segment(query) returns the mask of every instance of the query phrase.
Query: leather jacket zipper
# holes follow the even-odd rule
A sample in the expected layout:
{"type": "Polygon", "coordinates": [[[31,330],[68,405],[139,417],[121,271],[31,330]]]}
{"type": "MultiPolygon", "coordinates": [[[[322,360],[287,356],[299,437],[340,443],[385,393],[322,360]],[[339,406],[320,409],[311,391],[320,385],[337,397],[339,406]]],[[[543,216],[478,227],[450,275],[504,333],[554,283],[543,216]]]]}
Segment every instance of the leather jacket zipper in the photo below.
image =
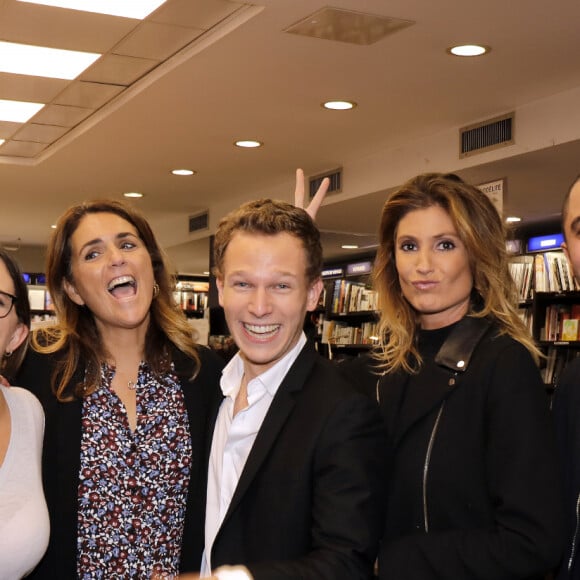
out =
{"type": "Polygon", "coordinates": [[[427,500],[427,481],[432,449],[439,425],[439,424],[445,404],[444,400],[439,409],[431,434],[428,445],[423,471],[423,485],[422,489],[423,495],[423,504],[424,526],[425,533],[429,533],[429,524],[427,500]]]}
{"type": "Polygon", "coordinates": [[[576,503],[576,522],[574,534],[572,539],[571,550],[567,568],[570,573],[574,562],[579,529],[580,527],[580,496],[579,494],[576,503]]]}

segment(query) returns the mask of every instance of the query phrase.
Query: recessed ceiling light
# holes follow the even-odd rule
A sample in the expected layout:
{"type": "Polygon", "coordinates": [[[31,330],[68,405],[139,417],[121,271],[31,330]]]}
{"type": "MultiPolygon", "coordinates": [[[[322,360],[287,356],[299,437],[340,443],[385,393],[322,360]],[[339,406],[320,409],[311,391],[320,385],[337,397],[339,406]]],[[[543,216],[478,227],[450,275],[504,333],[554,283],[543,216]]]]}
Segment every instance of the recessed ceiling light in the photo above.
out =
{"type": "Polygon", "coordinates": [[[356,103],[348,101],[326,101],[322,106],[327,109],[336,110],[347,110],[352,109],[356,107],[356,103]]]}
{"type": "Polygon", "coordinates": [[[96,53],[82,52],[29,45],[0,41],[0,72],[70,80],[74,79],[98,59],[101,55],[96,53]]]}
{"type": "Polygon", "coordinates": [[[0,99],[0,121],[23,123],[27,122],[32,117],[46,105],[44,104],[18,101],[4,100],[0,99]]]}
{"type": "Polygon", "coordinates": [[[360,247],[357,245],[349,244],[345,244],[340,247],[343,249],[357,249],[360,247]]]}
{"type": "Polygon", "coordinates": [[[521,221],[521,218],[516,216],[510,216],[506,218],[506,222],[509,223],[516,223],[521,221]]]}
{"type": "Polygon", "coordinates": [[[456,56],[468,57],[479,56],[488,53],[491,49],[488,47],[481,45],[460,45],[449,48],[448,51],[449,53],[456,56]]]}
{"type": "Polygon", "coordinates": [[[130,18],[139,19],[143,19],[165,2],[167,0],[20,0],[18,1],[63,8],[130,18]]]}
{"type": "Polygon", "coordinates": [[[187,176],[194,175],[196,172],[192,170],[186,169],[175,169],[170,172],[174,175],[183,176],[187,176]]]}
{"type": "Polygon", "coordinates": [[[141,198],[145,195],[143,193],[137,192],[127,192],[123,193],[123,196],[129,198],[141,198]]]}
{"type": "Polygon", "coordinates": [[[236,147],[247,148],[255,148],[260,147],[264,144],[259,141],[253,140],[239,140],[235,142],[236,147]]]}
{"type": "Polygon", "coordinates": [[[6,141],[4,139],[0,139],[0,146],[6,141]]]}
{"type": "Polygon", "coordinates": [[[52,224],[50,227],[53,229],[56,229],[57,227],[57,225],[56,224],[52,224]]]}

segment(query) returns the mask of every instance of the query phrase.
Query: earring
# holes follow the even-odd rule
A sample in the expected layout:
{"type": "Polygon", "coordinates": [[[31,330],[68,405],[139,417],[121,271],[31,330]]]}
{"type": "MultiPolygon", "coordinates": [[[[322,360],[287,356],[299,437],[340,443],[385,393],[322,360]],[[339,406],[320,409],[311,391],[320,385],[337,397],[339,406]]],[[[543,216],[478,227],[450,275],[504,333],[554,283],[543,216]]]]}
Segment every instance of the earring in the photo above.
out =
{"type": "Polygon", "coordinates": [[[4,354],[4,358],[10,358],[12,356],[13,352],[14,351],[6,351],[4,354]]]}
{"type": "Polygon", "coordinates": [[[154,282],[153,287],[153,299],[157,298],[158,294],[159,296],[160,289],[159,284],[158,286],[157,282],[154,282]]]}

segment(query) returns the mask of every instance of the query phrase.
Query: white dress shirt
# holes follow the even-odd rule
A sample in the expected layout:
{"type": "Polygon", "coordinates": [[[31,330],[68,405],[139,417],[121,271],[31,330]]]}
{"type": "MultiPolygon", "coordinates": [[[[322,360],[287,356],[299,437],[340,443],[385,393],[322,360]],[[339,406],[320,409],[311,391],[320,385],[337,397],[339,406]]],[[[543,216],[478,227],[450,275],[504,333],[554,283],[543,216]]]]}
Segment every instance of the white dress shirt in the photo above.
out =
{"type": "MultiPolygon", "coordinates": [[[[211,575],[211,551],[215,538],[227,512],[242,472],[259,430],[281,383],[306,343],[306,338],[303,332],[296,345],[279,361],[265,372],[250,381],[247,386],[248,406],[233,416],[235,402],[244,373],[244,362],[238,352],[223,370],[220,386],[225,397],[221,404],[214,429],[208,474],[205,532],[205,549],[203,554],[201,571],[202,577],[211,575]]],[[[230,566],[227,570],[220,568],[212,573],[222,580],[246,579],[251,577],[246,569],[240,565],[238,575],[230,566]]]]}

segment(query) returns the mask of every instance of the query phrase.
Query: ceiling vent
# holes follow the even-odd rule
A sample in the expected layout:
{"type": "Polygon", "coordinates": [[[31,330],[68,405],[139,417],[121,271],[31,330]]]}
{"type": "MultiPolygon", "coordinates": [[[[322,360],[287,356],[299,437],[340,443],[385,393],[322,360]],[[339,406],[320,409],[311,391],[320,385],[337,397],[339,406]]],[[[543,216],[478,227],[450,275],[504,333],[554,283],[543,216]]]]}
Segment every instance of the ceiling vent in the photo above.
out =
{"type": "Polygon", "coordinates": [[[370,45],[397,31],[413,25],[414,21],[376,15],[330,7],[325,7],[287,28],[284,32],[321,39],[344,42],[359,45],[370,45]]]}
{"type": "Polygon", "coordinates": [[[309,196],[311,200],[318,189],[324,178],[329,178],[330,184],[326,195],[342,192],[342,167],[328,172],[309,178],[309,196]]]}
{"type": "Polygon", "coordinates": [[[460,152],[459,157],[462,158],[514,144],[514,119],[515,113],[511,113],[480,123],[461,128],[459,132],[460,136],[460,152]]]}
{"type": "Polygon", "coordinates": [[[191,233],[206,229],[208,229],[209,225],[209,211],[205,211],[189,217],[189,233],[191,233]]]}

